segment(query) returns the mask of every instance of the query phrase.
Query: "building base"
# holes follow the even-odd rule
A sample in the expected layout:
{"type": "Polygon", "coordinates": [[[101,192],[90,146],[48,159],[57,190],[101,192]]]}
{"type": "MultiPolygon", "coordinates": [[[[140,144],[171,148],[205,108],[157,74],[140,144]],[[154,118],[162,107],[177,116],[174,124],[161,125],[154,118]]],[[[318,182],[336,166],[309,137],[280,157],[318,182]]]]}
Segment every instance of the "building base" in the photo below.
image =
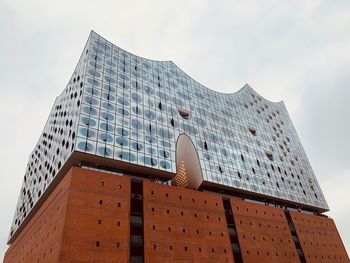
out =
{"type": "Polygon", "coordinates": [[[72,167],[62,180],[31,219],[8,249],[3,262],[153,262],[311,262],[350,262],[333,220],[326,217],[302,213],[246,201],[233,197],[169,186],[128,176],[123,176],[84,168],[72,167]]]}

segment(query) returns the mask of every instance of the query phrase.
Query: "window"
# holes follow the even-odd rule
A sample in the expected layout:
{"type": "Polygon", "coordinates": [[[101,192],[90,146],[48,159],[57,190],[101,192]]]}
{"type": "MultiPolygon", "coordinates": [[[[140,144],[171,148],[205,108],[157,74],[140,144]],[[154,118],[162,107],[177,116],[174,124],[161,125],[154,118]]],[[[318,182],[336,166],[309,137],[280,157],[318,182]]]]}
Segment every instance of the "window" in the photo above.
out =
{"type": "Polygon", "coordinates": [[[190,115],[190,114],[187,110],[180,108],[178,108],[178,111],[180,115],[183,119],[189,119],[190,115]]]}
{"type": "Polygon", "coordinates": [[[268,159],[272,161],[273,161],[273,156],[271,152],[266,150],[265,149],[265,153],[268,159]]]}
{"type": "Polygon", "coordinates": [[[208,147],[207,142],[204,142],[204,149],[207,150],[208,150],[208,147]]]}
{"type": "Polygon", "coordinates": [[[248,128],[252,135],[256,136],[256,129],[254,128],[250,127],[248,128]]]}

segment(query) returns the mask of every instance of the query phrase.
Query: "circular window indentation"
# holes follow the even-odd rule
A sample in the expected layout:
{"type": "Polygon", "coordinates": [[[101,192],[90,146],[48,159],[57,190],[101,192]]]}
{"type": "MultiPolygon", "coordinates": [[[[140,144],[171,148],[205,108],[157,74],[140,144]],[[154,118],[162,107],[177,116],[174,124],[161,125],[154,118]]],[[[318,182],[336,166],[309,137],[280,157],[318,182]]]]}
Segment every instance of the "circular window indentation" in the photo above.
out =
{"type": "Polygon", "coordinates": [[[92,138],[96,136],[96,132],[94,130],[86,128],[81,127],[79,130],[80,131],[80,135],[81,135],[87,138],[92,138]]]}
{"type": "Polygon", "coordinates": [[[180,97],[186,100],[190,101],[192,98],[188,95],[182,92],[179,91],[177,92],[179,96],[180,97]]]}
{"type": "Polygon", "coordinates": [[[104,156],[111,157],[113,152],[112,151],[110,148],[106,147],[98,147],[98,152],[99,154],[104,156]]]}
{"type": "Polygon", "coordinates": [[[119,81],[119,87],[123,88],[124,89],[129,89],[129,84],[124,82],[125,81],[119,81]]]}
{"type": "Polygon", "coordinates": [[[129,77],[123,74],[119,74],[119,78],[125,80],[125,81],[129,81],[129,77]]]}
{"type": "Polygon", "coordinates": [[[98,80],[90,78],[87,78],[87,82],[92,85],[97,86],[101,85],[100,84],[100,82],[98,80]]]}
{"type": "Polygon", "coordinates": [[[116,75],[116,72],[113,70],[109,68],[105,68],[105,72],[112,75],[116,75]]]}
{"type": "Polygon", "coordinates": [[[134,119],[131,121],[131,126],[135,129],[137,130],[142,129],[142,122],[138,120],[134,119]]]}
{"type": "Polygon", "coordinates": [[[156,129],[150,124],[146,126],[145,125],[145,130],[146,132],[152,134],[150,135],[155,135],[156,133],[156,129]]]}
{"type": "Polygon", "coordinates": [[[131,145],[132,149],[139,151],[141,151],[143,148],[142,144],[137,142],[132,142],[131,145]]]}
{"type": "Polygon", "coordinates": [[[142,100],[141,96],[140,95],[136,93],[132,93],[131,96],[132,100],[136,102],[136,103],[140,103],[142,100]]]}
{"type": "Polygon", "coordinates": [[[167,101],[169,98],[168,94],[165,93],[161,91],[158,91],[157,94],[158,97],[163,100],[167,101]]]}
{"type": "Polygon", "coordinates": [[[217,143],[219,140],[219,136],[215,134],[211,133],[209,133],[209,140],[215,143],[217,143]]]}
{"type": "Polygon", "coordinates": [[[105,90],[109,93],[115,93],[116,92],[116,88],[111,86],[109,85],[111,84],[105,84],[104,86],[104,90],[105,90]]]}
{"type": "Polygon", "coordinates": [[[122,152],[119,154],[119,158],[120,158],[125,161],[135,161],[136,158],[134,154],[127,152],[122,152]]]}
{"type": "Polygon", "coordinates": [[[157,141],[156,137],[154,137],[147,135],[145,138],[147,142],[152,143],[150,144],[155,143],[157,142],[157,141]]]}
{"type": "Polygon", "coordinates": [[[161,166],[162,168],[167,170],[170,169],[171,166],[169,162],[162,160],[161,160],[159,164],[160,164],[160,168],[161,166]]]}
{"type": "Polygon", "coordinates": [[[129,105],[129,101],[123,98],[119,97],[118,99],[118,103],[124,106],[128,106],[129,105]]]}
{"type": "Polygon", "coordinates": [[[144,113],[145,117],[150,120],[154,120],[155,118],[155,113],[154,112],[149,110],[145,110],[144,113]]]}
{"type": "Polygon", "coordinates": [[[143,62],[143,66],[147,69],[150,69],[151,67],[151,65],[149,63],[145,62],[143,62]]]}
{"type": "Polygon", "coordinates": [[[133,113],[138,114],[142,114],[142,109],[141,111],[140,107],[136,106],[137,107],[132,107],[132,109],[133,113]]]}
{"type": "Polygon", "coordinates": [[[193,126],[188,123],[182,123],[181,126],[183,130],[189,133],[193,134],[197,134],[198,132],[198,130],[193,126]]]}
{"type": "Polygon", "coordinates": [[[154,158],[146,156],[144,156],[144,163],[147,165],[152,166],[156,166],[157,164],[157,160],[154,158]]]}
{"type": "Polygon", "coordinates": [[[116,80],[113,78],[109,76],[104,76],[104,80],[109,83],[116,83],[116,80]]]}
{"type": "Polygon", "coordinates": [[[78,149],[79,149],[86,152],[92,152],[93,150],[94,149],[92,144],[88,142],[79,142],[78,145],[78,149]]]}
{"type": "Polygon", "coordinates": [[[127,129],[123,128],[117,128],[117,133],[120,135],[124,136],[128,136],[129,132],[127,129]]]}
{"type": "Polygon", "coordinates": [[[129,111],[123,108],[118,108],[117,111],[118,114],[125,116],[129,116],[129,111]]]}
{"type": "Polygon", "coordinates": [[[101,140],[108,143],[113,142],[113,137],[111,135],[104,133],[100,133],[99,136],[100,140],[101,140]]]}
{"type": "Polygon", "coordinates": [[[110,132],[113,131],[113,126],[110,124],[102,122],[101,124],[100,122],[100,127],[102,130],[110,132]]]}
{"type": "Polygon", "coordinates": [[[85,102],[91,105],[98,105],[98,103],[97,99],[87,96],[84,96],[84,98],[85,102]]]}
{"type": "Polygon", "coordinates": [[[148,155],[149,154],[153,154],[153,155],[157,153],[155,152],[157,152],[155,148],[151,147],[148,147],[147,150],[148,155]]]}
{"type": "Polygon", "coordinates": [[[173,136],[173,134],[169,131],[163,128],[160,128],[158,132],[160,134],[158,135],[166,139],[171,139],[173,136]]]}
{"type": "Polygon", "coordinates": [[[144,86],[144,92],[149,95],[153,95],[154,93],[153,89],[152,88],[148,86],[144,86]]]}
{"type": "Polygon", "coordinates": [[[162,140],[161,139],[160,144],[164,147],[170,148],[171,146],[170,142],[162,140]]]}
{"type": "Polygon", "coordinates": [[[102,108],[110,111],[114,111],[115,107],[114,109],[114,105],[106,102],[103,102],[102,104],[102,108]]]}
{"type": "Polygon", "coordinates": [[[115,101],[115,96],[109,93],[103,92],[103,98],[109,101],[115,101]]]}
{"type": "Polygon", "coordinates": [[[101,115],[102,118],[108,121],[114,121],[114,115],[111,114],[106,112],[102,112],[101,115]]]}
{"type": "Polygon", "coordinates": [[[93,69],[89,69],[88,72],[89,74],[93,76],[98,78],[101,77],[101,74],[97,71],[93,69]]]}
{"type": "Polygon", "coordinates": [[[102,66],[93,61],[90,61],[89,63],[91,67],[93,67],[97,69],[101,69],[102,67],[102,66]]]}
{"type": "Polygon", "coordinates": [[[225,148],[220,148],[222,155],[226,157],[229,157],[229,153],[227,149],[225,148]]]}
{"type": "Polygon", "coordinates": [[[203,153],[203,157],[207,160],[209,161],[212,160],[212,156],[207,153],[203,153]]]}
{"type": "Polygon", "coordinates": [[[198,117],[194,117],[193,120],[199,125],[205,127],[206,125],[206,121],[203,119],[198,117]]]}
{"type": "Polygon", "coordinates": [[[81,119],[84,125],[85,124],[87,126],[94,126],[96,125],[96,121],[88,117],[85,116],[81,118],[81,119]]]}
{"type": "Polygon", "coordinates": [[[116,139],[116,143],[121,146],[128,146],[128,140],[122,137],[117,137],[116,139]]]}
{"type": "Polygon", "coordinates": [[[161,157],[165,158],[169,158],[170,154],[170,152],[165,150],[160,150],[159,153],[161,157]]]}
{"type": "Polygon", "coordinates": [[[85,90],[85,92],[93,96],[97,96],[97,98],[100,94],[100,93],[99,89],[97,89],[90,87],[86,87],[85,90]]]}

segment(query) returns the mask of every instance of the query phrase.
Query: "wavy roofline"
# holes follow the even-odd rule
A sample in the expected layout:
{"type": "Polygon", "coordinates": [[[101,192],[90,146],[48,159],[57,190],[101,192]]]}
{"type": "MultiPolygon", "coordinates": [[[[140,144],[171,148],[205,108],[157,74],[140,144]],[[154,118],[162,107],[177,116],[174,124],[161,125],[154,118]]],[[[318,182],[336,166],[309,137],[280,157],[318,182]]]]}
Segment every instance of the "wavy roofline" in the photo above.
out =
{"type": "Polygon", "coordinates": [[[157,60],[144,57],[131,52],[124,49],[114,44],[98,33],[93,30],[92,29],[89,35],[89,40],[91,35],[91,34],[95,34],[102,38],[106,41],[124,51],[128,53],[138,57],[142,59],[157,63],[171,63],[189,78],[204,88],[212,92],[216,93],[231,96],[229,95],[234,96],[242,92],[243,90],[248,89],[252,90],[252,91],[263,99],[267,102],[272,104],[284,106],[284,102],[283,100],[277,101],[272,101],[266,98],[259,93],[248,84],[247,83],[242,87],[236,91],[228,93],[214,90],[204,85],[198,81],[196,80],[178,66],[174,61],[170,60],[157,60]]]}

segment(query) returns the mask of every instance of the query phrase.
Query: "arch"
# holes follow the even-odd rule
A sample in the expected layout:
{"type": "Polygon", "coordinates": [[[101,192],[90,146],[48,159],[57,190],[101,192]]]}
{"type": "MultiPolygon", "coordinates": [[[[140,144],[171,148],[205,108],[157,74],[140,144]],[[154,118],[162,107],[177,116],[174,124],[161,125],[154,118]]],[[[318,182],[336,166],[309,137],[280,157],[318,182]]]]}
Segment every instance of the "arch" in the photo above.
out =
{"type": "Polygon", "coordinates": [[[202,172],[199,159],[198,154],[194,145],[190,137],[184,133],[183,133],[178,136],[176,147],[176,170],[177,172],[175,176],[171,181],[172,185],[187,188],[194,189],[198,189],[202,183],[203,179],[202,172]]]}

